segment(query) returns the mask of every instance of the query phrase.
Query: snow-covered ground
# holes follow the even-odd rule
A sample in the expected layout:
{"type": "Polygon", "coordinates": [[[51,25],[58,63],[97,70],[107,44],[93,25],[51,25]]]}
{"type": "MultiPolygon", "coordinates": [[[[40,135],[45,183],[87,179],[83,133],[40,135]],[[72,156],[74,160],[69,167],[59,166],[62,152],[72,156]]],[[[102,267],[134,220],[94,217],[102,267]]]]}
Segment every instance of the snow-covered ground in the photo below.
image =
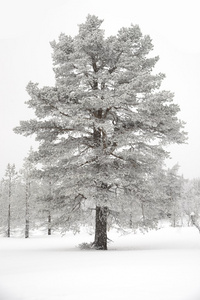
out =
{"type": "Polygon", "coordinates": [[[93,236],[85,233],[73,236],[70,232],[63,237],[54,236],[48,237],[35,236],[29,239],[15,238],[0,238],[0,300],[103,300],[200,300],[200,234],[196,228],[173,228],[169,227],[144,234],[140,233],[121,236],[115,232],[110,232],[108,237],[115,241],[110,243],[108,251],[80,250],[78,245],[83,242],[89,242],[93,240],[93,236]]]}

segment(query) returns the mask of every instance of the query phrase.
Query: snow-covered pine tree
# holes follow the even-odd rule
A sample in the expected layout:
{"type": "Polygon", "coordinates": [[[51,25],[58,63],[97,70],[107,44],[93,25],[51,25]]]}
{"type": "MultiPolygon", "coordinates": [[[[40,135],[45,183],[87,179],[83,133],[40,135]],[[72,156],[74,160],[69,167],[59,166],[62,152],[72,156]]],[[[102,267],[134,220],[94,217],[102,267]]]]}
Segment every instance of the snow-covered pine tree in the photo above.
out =
{"type": "Polygon", "coordinates": [[[7,166],[4,178],[4,184],[5,188],[3,189],[5,190],[4,197],[6,198],[4,198],[7,204],[7,223],[6,236],[9,237],[11,236],[11,221],[13,216],[13,218],[16,217],[11,215],[13,198],[14,195],[15,185],[17,173],[16,171],[15,164],[12,164],[11,166],[10,162],[7,166]]]}
{"type": "Polygon", "coordinates": [[[8,164],[5,172],[5,176],[2,178],[1,185],[0,209],[0,232],[5,235],[10,237],[11,233],[11,227],[12,229],[12,235],[19,232],[19,228],[24,224],[23,211],[24,207],[23,196],[23,188],[21,183],[21,179],[19,173],[15,171],[15,165],[8,164]]]}
{"type": "Polygon", "coordinates": [[[24,224],[25,222],[24,230],[24,234],[25,238],[29,238],[30,234],[30,223],[32,222],[33,225],[34,221],[30,219],[32,219],[37,215],[36,208],[36,200],[38,193],[38,187],[37,182],[35,178],[35,173],[36,171],[35,164],[32,159],[33,153],[33,148],[31,147],[28,153],[28,156],[24,158],[24,162],[23,166],[20,171],[21,191],[21,197],[23,200],[23,209],[22,207],[23,214],[24,224]]]}
{"type": "Polygon", "coordinates": [[[51,236],[52,228],[52,206],[54,190],[54,185],[58,178],[55,173],[53,169],[49,160],[43,160],[42,169],[40,164],[38,168],[38,164],[39,158],[37,153],[31,148],[23,166],[23,168],[21,171],[22,176],[22,180],[24,184],[25,196],[25,217],[26,221],[25,232],[25,238],[30,226],[30,222],[31,220],[32,229],[39,228],[47,228],[47,234],[51,236]]]}
{"type": "Polygon", "coordinates": [[[167,213],[170,218],[173,227],[176,227],[181,218],[181,203],[182,199],[181,198],[184,181],[182,177],[178,175],[179,165],[177,164],[171,168],[167,170],[166,175],[166,187],[165,185],[166,190],[166,194],[168,199],[167,204],[168,202],[167,213]]]}
{"type": "Polygon", "coordinates": [[[62,178],[64,198],[68,212],[74,212],[83,205],[86,199],[96,211],[96,225],[94,246],[99,249],[107,249],[107,219],[109,214],[113,212],[120,214],[123,203],[127,197],[123,197],[122,190],[127,189],[133,180],[137,182],[138,177],[148,176],[153,170],[159,159],[163,159],[167,155],[162,146],[167,143],[183,143],[185,139],[182,122],[178,120],[177,115],[179,107],[173,103],[173,94],[168,91],[161,91],[160,87],[164,74],[153,75],[152,71],[159,57],[150,58],[149,54],[153,48],[152,41],[148,35],[143,36],[138,25],[132,25],[128,28],[121,28],[116,36],[105,37],[101,26],[103,21],[96,16],[88,15],[85,23],[80,25],[78,35],[73,38],[62,33],[57,41],[52,42],[55,79],[55,86],[40,88],[38,84],[30,82],[26,88],[31,98],[27,103],[29,107],[35,110],[36,119],[28,121],[22,121],[19,127],[15,128],[15,132],[28,136],[34,134],[40,143],[38,151],[42,159],[48,158],[57,170],[62,178]]]}
{"type": "Polygon", "coordinates": [[[0,182],[0,234],[6,235],[5,234],[5,228],[7,228],[7,203],[5,193],[6,185],[5,187],[5,182],[2,178],[0,182]]]}
{"type": "Polygon", "coordinates": [[[39,213],[41,217],[42,221],[40,221],[40,222],[42,226],[43,227],[47,228],[47,234],[50,235],[52,234],[52,228],[53,206],[55,209],[54,200],[54,192],[55,184],[57,180],[52,171],[52,168],[47,168],[47,166],[45,170],[36,171],[36,177],[40,177],[40,182],[41,188],[40,186],[40,191],[37,196],[37,204],[39,209],[39,213]]]}
{"type": "Polygon", "coordinates": [[[187,218],[187,224],[188,226],[191,225],[191,217],[192,215],[196,217],[195,218],[199,223],[200,215],[200,179],[198,178],[190,180],[188,179],[184,181],[184,184],[181,197],[182,199],[182,212],[185,218],[186,220],[187,218]]]}

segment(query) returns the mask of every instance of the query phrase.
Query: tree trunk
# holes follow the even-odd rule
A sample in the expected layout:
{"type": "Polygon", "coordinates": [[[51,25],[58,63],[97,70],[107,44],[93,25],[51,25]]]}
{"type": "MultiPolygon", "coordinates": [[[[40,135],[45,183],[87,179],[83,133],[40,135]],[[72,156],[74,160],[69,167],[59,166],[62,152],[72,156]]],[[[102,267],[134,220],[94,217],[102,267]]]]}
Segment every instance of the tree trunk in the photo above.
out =
{"type": "Polygon", "coordinates": [[[53,184],[51,178],[49,181],[49,201],[48,216],[47,220],[48,226],[48,235],[51,235],[51,226],[52,228],[51,220],[52,222],[51,217],[51,210],[52,206],[53,194],[53,184]]]}
{"type": "MultiPolygon", "coordinates": [[[[93,244],[94,248],[100,250],[107,250],[107,222],[108,208],[105,206],[96,206],[95,228],[95,240],[93,244]]],[[[94,147],[97,148],[101,146],[102,140],[102,129],[100,128],[95,128],[95,126],[94,125],[93,131],[94,147]]],[[[100,120],[102,117],[102,109],[100,109],[95,112],[95,117],[99,118],[100,120]]],[[[100,165],[98,161],[98,159],[96,163],[96,168],[98,174],[100,171],[100,165]]],[[[106,148],[105,144],[104,142],[103,148],[106,148]]],[[[107,185],[103,188],[103,189],[107,187],[107,185]]]]}
{"type": "Polygon", "coordinates": [[[48,221],[48,235],[51,235],[51,214],[49,210],[48,221]]]}
{"type": "Polygon", "coordinates": [[[97,206],[96,209],[96,218],[95,231],[95,235],[94,248],[98,249],[99,250],[107,250],[107,219],[108,209],[107,207],[103,207],[97,206]]]}
{"type": "Polygon", "coordinates": [[[8,199],[8,203],[9,201],[8,208],[8,224],[7,237],[10,237],[10,233],[11,229],[10,231],[11,219],[11,200],[12,190],[11,175],[9,177],[9,184],[8,199]]]}
{"type": "Polygon", "coordinates": [[[145,216],[144,203],[145,202],[141,201],[141,205],[142,215],[142,221],[144,226],[146,226],[146,220],[145,216]]]}
{"type": "Polygon", "coordinates": [[[132,213],[132,211],[129,215],[129,227],[132,228],[133,226],[132,213]]]}
{"type": "Polygon", "coordinates": [[[176,215],[175,206],[173,206],[173,212],[172,216],[173,218],[172,223],[173,221],[173,226],[175,229],[176,225],[176,215]]]}
{"type": "Polygon", "coordinates": [[[25,207],[25,238],[29,238],[29,217],[30,219],[29,214],[29,206],[30,190],[30,184],[29,180],[26,184],[26,192],[25,207]]]}
{"type": "Polygon", "coordinates": [[[8,226],[7,233],[7,237],[10,237],[10,230],[11,216],[11,206],[9,202],[8,209],[8,226]]]}
{"type": "Polygon", "coordinates": [[[26,219],[25,222],[25,238],[29,238],[29,219],[26,219]]]}

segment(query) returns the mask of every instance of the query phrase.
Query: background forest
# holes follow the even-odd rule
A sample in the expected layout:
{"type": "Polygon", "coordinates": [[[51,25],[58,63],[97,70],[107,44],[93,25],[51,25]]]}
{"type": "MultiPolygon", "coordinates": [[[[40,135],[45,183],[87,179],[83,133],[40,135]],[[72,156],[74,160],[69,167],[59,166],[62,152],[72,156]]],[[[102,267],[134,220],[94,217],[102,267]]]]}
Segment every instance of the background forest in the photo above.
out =
{"type": "MultiPolygon", "coordinates": [[[[71,230],[75,233],[79,231],[81,227],[86,226],[92,232],[95,221],[94,207],[85,200],[84,203],[74,202],[67,212],[62,206],[58,205],[59,201],[55,201],[57,196],[59,199],[57,188],[59,185],[59,181],[43,174],[39,176],[33,164],[26,159],[23,168],[17,172],[14,165],[8,165],[4,176],[1,181],[0,200],[1,213],[0,216],[0,232],[1,236],[25,237],[27,238],[37,230],[42,230],[44,235],[50,235],[55,232],[64,234],[66,231],[71,230]]],[[[155,227],[159,227],[159,222],[164,220],[173,227],[180,226],[193,226],[191,215],[193,212],[197,217],[200,213],[200,179],[187,180],[178,174],[178,167],[176,164],[173,168],[166,170],[157,170],[157,181],[148,182],[148,186],[142,189],[137,191],[137,195],[133,205],[129,207],[125,215],[122,208],[120,216],[116,213],[109,217],[109,223],[108,227],[114,226],[117,230],[126,231],[135,230],[139,228],[143,230],[155,227]],[[119,225],[118,217],[122,218],[124,226],[119,225]],[[150,198],[154,199],[153,204],[150,198]]]]}

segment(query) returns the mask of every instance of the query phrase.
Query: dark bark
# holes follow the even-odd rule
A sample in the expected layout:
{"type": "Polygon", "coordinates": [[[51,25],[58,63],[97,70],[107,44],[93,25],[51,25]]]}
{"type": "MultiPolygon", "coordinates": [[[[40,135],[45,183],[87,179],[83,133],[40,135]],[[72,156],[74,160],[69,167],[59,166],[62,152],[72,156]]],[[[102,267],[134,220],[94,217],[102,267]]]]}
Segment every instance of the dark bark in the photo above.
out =
{"type": "Polygon", "coordinates": [[[25,222],[25,238],[29,238],[29,219],[26,219],[25,222]]]}
{"type": "Polygon", "coordinates": [[[94,145],[95,147],[99,147],[101,144],[101,131],[98,127],[98,129],[94,128],[93,137],[94,141],[94,145]]]}
{"type": "Polygon", "coordinates": [[[97,206],[96,209],[95,228],[95,240],[93,244],[95,249],[102,250],[107,250],[107,221],[108,209],[107,207],[103,207],[97,206]]]}
{"type": "MultiPolygon", "coordinates": [[[[94,248],[100,250],[107,250],[107,222],[108,208],[105,206],[96,206],[95,228],[95,239],[93,245],[94,248]]],[[[94,143],[94,147],[98,148],[98,147],[102,145],[102,131],[100,128],[96,128],[94,127],[93,135],[94,143]]],[[[95,112],[97,118],[101,119],[102,117],[102,109],[99,109],[99,110],[95,112]]],[[[97,161],[96,164],[96,170],[98,174],[100,171],[100,165],[97,161]]],[[[102,185],[102,189],[107,188],[107,184],[104,188],[102,185]]]]}
{"type": "Polygon", "coordinates": [[[48,235],[51,235],[51,215],[49,211],[48,220],[48,235]]]}
{"type": "Polygon", "coordinates": [[[11,215],[11,206],[9,202],[8,209],[8,224],[7,237],[10,237],[10,229],[11,215]]]}

